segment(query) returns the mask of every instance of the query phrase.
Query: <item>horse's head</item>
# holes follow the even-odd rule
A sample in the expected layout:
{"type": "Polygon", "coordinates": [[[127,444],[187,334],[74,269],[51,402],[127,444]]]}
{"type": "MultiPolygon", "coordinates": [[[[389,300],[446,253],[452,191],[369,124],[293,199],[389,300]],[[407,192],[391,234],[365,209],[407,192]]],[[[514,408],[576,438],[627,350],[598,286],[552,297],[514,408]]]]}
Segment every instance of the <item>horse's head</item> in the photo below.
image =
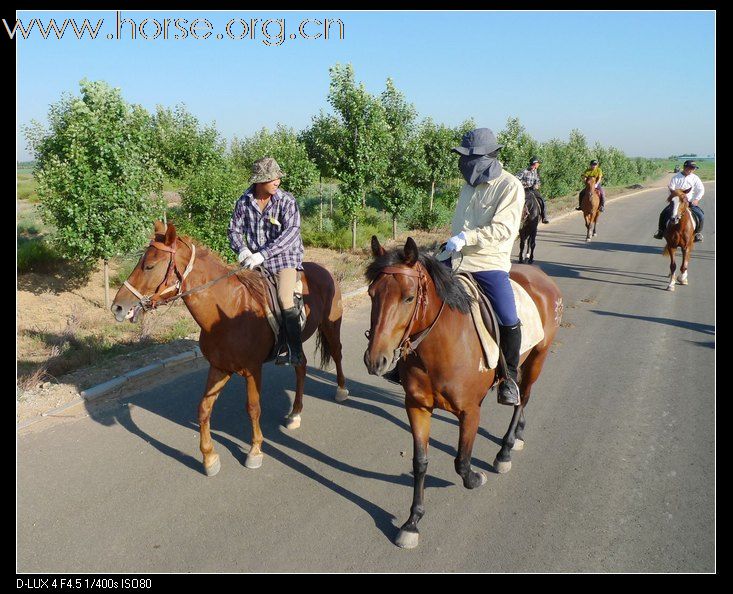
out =
{"type": "Polygon", "coordinates": [[[593,176],[588,176],[586,177],[585,178],[585,183],[586,189],[590,191],[594,189],[597,182],[597,178],[593,176]]]}
{"type": "Polygon", "coordinates": [[[134,323],[138,320],[140,312],[152,303],[175,290],[178,279],[178,274],[176,270],[175,258],[177,245],[177,236],[175,226],[158,220],[155,224],[155,234],[149,245],[123,286],[118,291],[112,303],[111,310],[119,323],[127,319],[134,323]]]}
{"type": "Polygon", "coordinates": [[[388,254],[380,244],[377,238],[373,235],[371,244],[374,260],[367,269],[366,276],[371,282],[368,292],[372,301],[370,330],[366,333],[370,343],[364,355],[364,361],[369,373],[375,375],[382,375],[394,367],[397,359],[395,353],[409,335],[414,322],[419,315],[420,306],[425,304],[425,295],[428,272],[420,263],[418,247],[412,238],[408,238],[403,251],[388,254]]]}
{"type": "Polygon", "coordinates": [[[667,201],[673,203],[672,222],[673,224],[677,224],[685,213],[689,210],[689,204],[688,195],[692,188],[689,188],[685,190],[679,189],[671,190],[670,196],[668,197],[667,201]]]}

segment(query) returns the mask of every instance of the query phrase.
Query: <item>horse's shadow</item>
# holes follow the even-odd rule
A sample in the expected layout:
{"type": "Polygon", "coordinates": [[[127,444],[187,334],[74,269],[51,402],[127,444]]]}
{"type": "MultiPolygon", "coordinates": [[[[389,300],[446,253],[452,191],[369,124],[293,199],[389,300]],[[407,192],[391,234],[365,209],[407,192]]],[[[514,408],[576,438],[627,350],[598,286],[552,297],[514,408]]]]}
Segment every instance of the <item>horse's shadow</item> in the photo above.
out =
{"type": "MultiPolygon", "coordinates": [[[[298,432],[290,433],[282,427],[282,420],[290,411],[292,402],[284,387],[294,385],[294,375],[291,369],[267,364],[263,371],[261,428],[265,437],[263,453],[355,504],[371,516],[377,528],[389,539],[393,539],[399,529],[392,514],[335,481],[325,477],[307,464],[285,452],[286,448],[353,477],[411,487],[414,481],[410,472],[397,475],[369,470],[337,458],[300,439],[298,432]]],[[[87,402],[87,412],[93,420],[108,426],[119,424],[163,454],[203,476],[203,466],[196,451],[195,455],[179,450],[145,431],[137,424],[130,413],[131,408],[142,408],[187,429],[198,431],[196,412],[205,384],[205,371],[197,371],[179,377],[168,383],[123,399],[96,404],[87,402]],[[201,383],[201,392],[190,390],[192,381],[201,383]]],[[[402,398],[361,382],[348,380],[347,385],[353,395],[343,403],[334,402],[335,384],[333,374],[309,367],[304,398],[306,413],[309,399],[315,398],[334,406],[343,406],[366,412],[388,421],[409,432],[406,414],[398,415],[386,410],[385,406],[403,407],[402,398]]],[[[230,452],[243,466],[249,447],[243,448],[240,442],[250,443],[251,425],[245,406],[246,382],[237,376],[232,378],[220,395],[212,414],[212,439],[230,452]]],[[[457,456],[456,448],[431,437],[430,446],[453,457],[457,456]]],[[[425,487],[443,488],[458,484],[428,475],[425,487]]],[[[499,445],[502,440],[479,427],[479,434],[499,445]]],[[[474,459],[473,465],[494,473],[493,467],[486,462],[474,459]]],[[[436,414],[435,419],[457,426],[456,420],[436,414]]]]}

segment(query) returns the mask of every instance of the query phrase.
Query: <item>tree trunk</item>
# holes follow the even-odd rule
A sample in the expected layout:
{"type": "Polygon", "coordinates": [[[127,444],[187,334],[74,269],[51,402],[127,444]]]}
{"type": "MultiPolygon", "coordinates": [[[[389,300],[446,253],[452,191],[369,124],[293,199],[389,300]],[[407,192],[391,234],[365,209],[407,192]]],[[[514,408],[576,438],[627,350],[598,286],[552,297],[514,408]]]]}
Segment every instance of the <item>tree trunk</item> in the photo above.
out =
{"type": "Polygon", "coordinates": [[[397,229],[397,218],[396,214],[393,214],[392,219],[392,236],[396,241],[397,229]]]}
{"type": "Polygon", "coordinates": [[[320,177],[320,196],[319,219],[319,232],[322,231],[323,225],[323,190],[322,177],[320,177]]]}
{"type": "Polygon", "coordinates": [[[110,302],[109,291],[109,268],[108,261],[106,258],[104,261],[104,286],[105,308],[107,310],[109,310],[111,306],[110,302]]]}
{"type": "Polygon", "coordinates": [[[357,225],[357,221],[355,216],[352,220],[352,252],[356,252],[356,243],[357,225]]]}
{"type": "Polygon", "coordinates": [[[435,183],[435,180],[433,180],[431,186],[431,191],[430,198],[429,209],[432,213],[433,209],[434,201],[435,183]]]}

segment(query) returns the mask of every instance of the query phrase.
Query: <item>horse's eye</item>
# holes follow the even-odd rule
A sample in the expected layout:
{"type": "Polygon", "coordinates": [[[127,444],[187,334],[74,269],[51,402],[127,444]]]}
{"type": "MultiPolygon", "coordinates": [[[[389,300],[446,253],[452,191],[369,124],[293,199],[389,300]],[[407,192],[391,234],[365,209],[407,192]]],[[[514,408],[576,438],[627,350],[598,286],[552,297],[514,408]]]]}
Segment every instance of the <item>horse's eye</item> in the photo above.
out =
{"type": "Polygon", "coordinates": [[[413,296],[411,296],[405,299],[406,304],[407,303],[410,303],[414,301],[415,297],[413,296]]]}
{"type": "Polygon", "coordinates": [[[154,264],[150,264],[152,265],[147,265],[143,268],[145,268],[145,270],[150,270],[156,265],[154,264]]]}

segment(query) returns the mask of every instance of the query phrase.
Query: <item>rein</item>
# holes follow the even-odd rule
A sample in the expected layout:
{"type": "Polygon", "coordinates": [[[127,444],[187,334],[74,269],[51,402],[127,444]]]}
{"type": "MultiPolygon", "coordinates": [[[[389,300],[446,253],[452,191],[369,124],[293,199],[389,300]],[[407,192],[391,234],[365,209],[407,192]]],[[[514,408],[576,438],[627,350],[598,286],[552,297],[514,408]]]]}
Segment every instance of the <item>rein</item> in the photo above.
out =
{"type": "MultiPolygon", "coordinates": [[[[428,304],[426,282],[427,274],[423,269],[422,265],[418,262],[415,268],[407,268],[388,266],[380,270],[380,274],[401,275],[419,279],[416,300],[416,304],[404,333],[393,355],[392,366],[401,358],[405,358],[410,354],[416,354],[416,350],[422,341],[427,337],[439,320],[445,306],[445,300],[432,323],[426,328],[411,337],[411,332],[421,308],[425,314],[428,304]]],[[[364,335],[371,340],[371,331],[367,330],[364,335]]]]}
{"type": "Polygon", "coordinates": [[[172,247],[153,240],[149,245],[161,251],[169,252],[171,255],[166,274],[163,280],[152,295],[144,296],[126,280],[123,285],[138,298],[142,309],[147,312],[156,308],[160,305],[171,303],[178,299],[204,290],[216,283],[237,273],[240,269],[235,269],[202,285],[198,286],[186,291],[181,291],[183,283],[193,269],[196,255],[196,246],[192,242],[190,246],[181,240],[181,242],[191,248],[191,257],[183,273],[179,272],[175,262],[178,238],[172,247]],[[179,291],[174,296],[166,298],[161,297],[167,293],[175,290],[179,291]],[[174,284],[168,284],[174,278],[178,278],[174,284]]]}

